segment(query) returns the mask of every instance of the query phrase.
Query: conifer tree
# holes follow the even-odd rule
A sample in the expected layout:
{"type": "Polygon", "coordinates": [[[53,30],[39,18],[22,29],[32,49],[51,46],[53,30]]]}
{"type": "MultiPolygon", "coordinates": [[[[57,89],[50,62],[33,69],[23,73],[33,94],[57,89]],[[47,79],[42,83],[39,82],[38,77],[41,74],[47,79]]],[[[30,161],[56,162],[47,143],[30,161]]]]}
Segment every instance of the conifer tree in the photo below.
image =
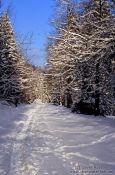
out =
{"type": "Polygon", "coordinates": [[[19,88],[18,75],[19,72],[16,70],[16,66],[19,59],[18,53],[17,52],[16,43],[14,37],[13,31],[7,15],[6,13],[4,16],[1,16],[0,21],[0,70],[1,68],[0,74],[1,72],[0,79],[0,93],[1,91],[0,97],[3,98],[8,99],[13,97],[11,96],[15,96],[15,97],[19,96],[20,92],[19,88]]]}
{"type": "MultiPolygon", "coordinates": [[[[51,81],[52,86],[51,91],[53,95],[57,93],[56,99],[60,102],[60,98],[63,94],[65,97],[65,90],[69,89],[72,96],[73,93],[72,103],[77,103],[79,107],[80,112],[91,113],[91,114],[100,115],[113,114],[114,104],[114,88],[115,86],[113,82],[114,72],[113,64],[114,60],[114,42],[115,26],[113,9],[113,1],[105,0],[88,0],[81,3],[78,10],[74,10],[75,4],[72,5],[73,1],[60,1],[59,5],[64,9],[60,14],[58,9],[58,18],[56,21],[56,28],[57,32],[50,40],[48,51],[49,57],[48,62],[51,67],[50,72],[52,76],[51,81]]],[[[71,98],[71,96],[68,97],[71,98]]]]}
{"type": "MultiPolygon", "coordinates": [[[[55,20],[59,22],[57,24],[56,22],[57,35],[53,37],[53,41],[51,45],[49,47],[49,51],[50,59],[48,60],[50,65],[52,65],[52,69],[54,69],[53,74],[54,78],[53,85],[54,86],[53,90],[53,94],[58,94],[56,95],[59,97],[56,97],[60,103],[61,99],[59,98],[63,98],[64,94],[67,89],[69,90],[71,89],[71,85],[70,85],[73,81],[73,72],[75,63],[75,49],[76,37],[74,37],[74,33],[76,33],[79,27],[77,27],[77,17],[76,12],[74,8],[75,3],[74,5],[71,1],[60,1],[60,7],[59,5],[58,15],[61,15],[61,17],[58,17],[58,21],[57,19],[55,20]],[[62,6],[64,10],[62,10],[61,12],[62,6]]],[[[67,105],[66,103],[67,107],[69,104],[67,105]]]]}
{"type": "Polygon", "coordinates": [[[24,56],[21,52],[16,42],[15,35],[12,28],[9,18],[7,14],[6,14],[2,16],[1,15],[0,22],[0,99],[4,99],[8,101],[13,101],[11,102],[15,103],[15,101],[22,102],[31,102],[35,99],[38,98],[38,88],[39,84],[38,80],[39,72],[36,67],[31,65],[24,56]]]}
{"type": "MultiPolygon", "coordinates": [[[[84,55],[86,59],[90,64],[92,66],[88,66],[90,71],[89,78],[87,76],[87,80],[84,78],[82,89],[83,93],[83,99],[85,100],[90,99],[88,100],[92,99],[91,97],[92,95],[94,100],[95,105],[95,109],[96,109],[98,114],[112,114],[113,107],[113,91],[111,75],[112,74],[112,61],[113,57],[110,56],[113,55],[114,49],[114,28],[115,30],[114,21],[114,17],[112,13],[111,15],[111,9],[110,4],[108,0],[105,1],[101,0],[91,0],[87,2],[85,6],[86,10],[84,11],[83,18],[84,18],[83,27],[86,37],[88,38],[87,47],[86,51],[84,55]],[[92,94],[90,90],[88,93],[89,86],[91,84],[93,93],[92,94]]],[[[87,71],[86,73],[82,76],[86,76],[87,71]]]]}

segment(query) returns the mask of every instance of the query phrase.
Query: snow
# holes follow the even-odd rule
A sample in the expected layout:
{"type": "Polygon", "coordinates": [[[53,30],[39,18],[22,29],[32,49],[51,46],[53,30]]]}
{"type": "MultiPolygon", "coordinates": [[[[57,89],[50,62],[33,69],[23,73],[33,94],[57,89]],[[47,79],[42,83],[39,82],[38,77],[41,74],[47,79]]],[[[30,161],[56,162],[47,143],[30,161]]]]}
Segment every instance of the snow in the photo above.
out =
{"type": "Polygon", "coordinates": [[[49,104],[44,104],[38,101],[30,105],[20,105],[16,108],[13,106],[9,106],[4,104],[0,104],[0,175],[115,175],[115,118],[113,117],[108,118],[89,116],[71,113],[69,110],[61,106],[56,106],[49,104]]]}

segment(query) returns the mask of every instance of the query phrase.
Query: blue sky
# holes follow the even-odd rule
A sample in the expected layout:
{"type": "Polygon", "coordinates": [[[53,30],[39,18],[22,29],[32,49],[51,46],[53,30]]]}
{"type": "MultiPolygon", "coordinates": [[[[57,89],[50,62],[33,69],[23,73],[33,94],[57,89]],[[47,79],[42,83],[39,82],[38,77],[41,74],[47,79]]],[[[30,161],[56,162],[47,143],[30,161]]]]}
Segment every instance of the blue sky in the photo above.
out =
{"type": "Polygon", "coordinates": [[[45,46],[47,42],[47,37],[49,32],[51,31],[50,20],[52,17],[53,12],[53,8],[54,0],[3,0],[5,6],[6,4],[11,4],[12,14],[11,13],[12,18],[12,22],[14,23],[15,30],[17,33],[21,33],[26,35],[29,34],[33,33],[33,37],[32,48],[31,54],[34,55],[31,59],[33,63],[37,65],[39,64],[43,64],[45,60],[44,58],[45,56],[45,46]]]}

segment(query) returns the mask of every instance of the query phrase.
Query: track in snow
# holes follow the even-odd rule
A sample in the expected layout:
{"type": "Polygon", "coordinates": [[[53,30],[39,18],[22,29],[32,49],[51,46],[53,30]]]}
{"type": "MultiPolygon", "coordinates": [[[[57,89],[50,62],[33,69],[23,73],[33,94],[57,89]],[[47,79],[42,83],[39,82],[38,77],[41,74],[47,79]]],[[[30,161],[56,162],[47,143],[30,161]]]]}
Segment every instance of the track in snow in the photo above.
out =
{"type": "Polygon", "coordinates": [[[7,111],[5,106],[1,105],[0,108],[1,113],[0,114],[0,175],[114,175],[115,173],[115,119],[96,118],[92,116],[91,117],[87,116],[73,114],[64,108],[38,102],[31,105],[24,105],[17,108],[11,107],[7,107],[7,111]]]}

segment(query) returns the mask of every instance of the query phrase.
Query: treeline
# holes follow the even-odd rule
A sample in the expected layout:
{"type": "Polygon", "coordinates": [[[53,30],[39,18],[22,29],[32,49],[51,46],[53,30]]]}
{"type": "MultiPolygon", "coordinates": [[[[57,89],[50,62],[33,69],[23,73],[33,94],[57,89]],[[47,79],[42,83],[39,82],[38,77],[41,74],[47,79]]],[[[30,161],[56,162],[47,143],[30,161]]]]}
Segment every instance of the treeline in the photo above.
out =
{"type": "Polygon", "coordinates": [[[35,99],[40,98],[40,82],[43,81],[42,75],[42,71],[37,67],[31,64],[30,63],[21,51],[19,45],[16,40],[15,34],[13,30],[7,13],[3,13],[0,17],[0,100],[5,100],[16,105],[19,103],[30,103],[34,101],[35,99]]]}
{"type": "Polygon", "coordinates": [[[55,16],[52,21],[54,28],[54,30],[48,40],[47,54],[48,58],[47,62],[48,62],[46,77],[47,87],[48,101],[57,104],[61,104],[68,107],[72,107],[72,111],[76,111],[82,113],[88,114],[103,115],[115,115],[115,0],[86,0],[77,2],[72,0],[57,0],[55,11],[55,16]]]}
{"type": "Polygon", "coordinates": [[[47,52],[47,64],[42,69],[31,64],[25,57],[23,53],[22,53],[18,44],[7,13],[1,14],[0,17],[0,100],[6,100],[15,104],[26,102],[27,103],[31,103],[36,99],[40,99],[44,102],[48,102],[59,105],[61,104],[72,109],[73,113],[75,111],[81,113],[99,115],[115,115],[115,0],[86,0],[77,2],[74,0],[56,0],[55,14],[52,23],[54,27],[54,30],[48,39],[47,52]]]}

